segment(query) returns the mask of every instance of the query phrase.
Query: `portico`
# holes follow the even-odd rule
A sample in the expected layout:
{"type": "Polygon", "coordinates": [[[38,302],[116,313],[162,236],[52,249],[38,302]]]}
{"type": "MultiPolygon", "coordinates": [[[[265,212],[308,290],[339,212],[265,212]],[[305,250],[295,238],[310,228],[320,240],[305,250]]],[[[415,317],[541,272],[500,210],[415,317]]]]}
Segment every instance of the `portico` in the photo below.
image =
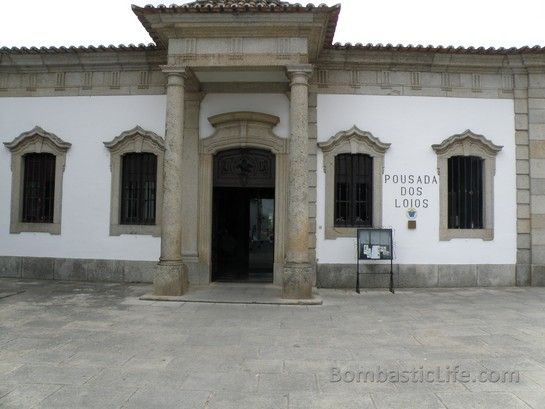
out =
{"type": "Polygon", "coordinates": [[[132,7],[134,11],[156,42],[168,48],[168,64],[161,68],[168,77],[164,177],[163,220],[161,238],[161,256],[154,280],[155,295],[182,295],[192,282],[202,284],[211,281],[212,235],[212,166],[214,154],[227,149],[250,147],[270,150],[275,156],[275,196],[274,283],[282,285],[284,298],[303,299],[312,297],[312,287],[315,283],[315,266],[309,255],[310,224],[308,170],[311,165],[309,158],[309,79],[313,72],[313,65],[324,42],[330,41],[339,7],[318,6],[306,8],[296,5],[286,6],[271,2],[270,7],[256,6],[251,9],[225,8],[223,3],[197,1],[180,7],[132,7]],[[198,125],[200,99],[208,92],[286,93],[289,98],[289,136],[286,141],[274,134],[273,128],[280,120],[260,112],[226,112],[208,120],[217,130],[210,138],[200,139],[198,125]]]}

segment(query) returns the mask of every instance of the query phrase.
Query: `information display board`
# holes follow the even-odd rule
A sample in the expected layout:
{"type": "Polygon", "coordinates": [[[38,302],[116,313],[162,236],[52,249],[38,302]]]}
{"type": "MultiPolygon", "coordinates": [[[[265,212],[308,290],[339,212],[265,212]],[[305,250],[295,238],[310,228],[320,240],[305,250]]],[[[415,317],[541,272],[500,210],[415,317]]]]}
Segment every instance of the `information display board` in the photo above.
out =
{"type": "Polygon", "coordinates": [[[357,276],[356,291],[360,293],[360,274],[389,274],[387,273],[378,273],[360,272],[359,260],[367,261],[390,260],[390,291],[394,294],[393,275],[393,233],[392,229],[365,228],[357,229],[357,276]]]}

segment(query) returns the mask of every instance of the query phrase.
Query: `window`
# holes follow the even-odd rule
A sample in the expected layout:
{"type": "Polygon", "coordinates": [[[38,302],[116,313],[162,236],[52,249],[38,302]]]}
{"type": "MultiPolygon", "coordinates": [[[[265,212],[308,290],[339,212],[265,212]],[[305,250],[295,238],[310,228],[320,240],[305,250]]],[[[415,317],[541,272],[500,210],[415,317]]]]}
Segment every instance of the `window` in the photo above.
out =
{"type": "Polygon", "coordinates": [[[372,169],[373,159],[369,155],[363,154],[340,154],[335,157],[335,207],[334,224],[338,227],[349,227],[372,226],[372,182],[373,184],[372,169]]]}
{"type": "Polygon", "coordinates": [[[338,133],[326,141],[318,144],[323,153],[323,167],[325,174],[325,209],[324,232],[325,239],[335,239],[339,237],[355,237],[357,227],[382,227],[382,179],[384,156],[390,144],[382,142],[368,132],[362,131],[354,126],[352,129],[338,133]]]}
{"type": "Polygon", "coordinates": [[[482,175],[483,159],[475,156],[453,156],[448,159],[448,229],[483,229],[483,186],[482,175]]]}
{"type": "Polygon", "coordinates": [[[31,130],[20,135],[11,142],[5,144],[12,154],[11,162],[12,176],[10,233],[33,232],[41,232],[55,234],[61,234],[61,215],[63,175],[66,161],[66,155],[71,145],[53,134],[46,131],[39,127],[35,127],[31,130]]]}
{"type": "Polygon", "coordinates": [[[55,163],[56,159],[54,155],[49,153],[28,153],[23,156],[24,165],[23,192],[22,222],[29,223],[53,223],[54,207],[55,169],[55,163]]]}
{"type": "Polygon", "coordinates": [[[439,236],[440,240],[449,240],[459,238],[478,238],[484,240],[494,240],[494,181],[496,157],[503,147],[495,144],[483,136],[468,130],[461,134],[454,135],[446,139],[441,144],[431,145],[437,155],[437,166],[439,175],[440,203],[440,215],[439,236]]]}
{"type": "Polygon", "coordinates": [[[122,133],[111,141],[103,143],[110,152],[112,177],[110,227],[110,235],[134,234],[160,236],[162,205],[163,158],[164,154],[164,139],[154,133],[137,127],[122,133]]]}
{"type": "Polygon", "coordinates": [[[121,215],[120,224],[151,225],[155,224],[156,202],[157,157],[151,153],[128,153],[122,156],[121,215]]]}

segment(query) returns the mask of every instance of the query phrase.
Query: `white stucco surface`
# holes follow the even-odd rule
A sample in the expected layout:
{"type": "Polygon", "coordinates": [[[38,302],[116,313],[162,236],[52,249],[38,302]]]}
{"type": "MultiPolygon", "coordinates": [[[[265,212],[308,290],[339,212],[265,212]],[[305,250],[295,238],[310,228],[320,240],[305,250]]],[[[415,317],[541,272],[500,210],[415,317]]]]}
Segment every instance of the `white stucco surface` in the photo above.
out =
{"type": "Polygon", "coordinates": [[[46,257],[139,260],[159,260],[160,239],[155,237],[128,235],[109,237],[111,175],[110,170],[110,155],[102,142],[109,141],[122,132],[139,125],[164,137],[166,96],[117,96],[99,97],[87,97],[0,98],[0,141],[6,142],[37,125],[73,144],[67,155],[63,187],[62,220],[62,234],[58,236],[42,233],[9,234],[11,184],[10,153],[4,146],[0,146],[0,255],[46,257]]]}
{"type": "MultiPolygon", "coordinates": [[[[383,227],[394,228],[394,251],[396,263],[417,264],[514,264],[516,260],[516,190],[514,112],[512,100],[469,99],[461,98],[380,96],[318,95],[318,141],[325,141],[340,131],[347,130],[356,125],[362,130],[370,132],[384,142],[392,144],[385,156],[384,175],[435,175],[438,179],[436,155],[431,146],[453,135],[469,129],[504,147],[497,157],[496,166],[494,203],[495,215],[494,221],[495,236],[493,241],[483,241],[479,239],[457,239],[449,241],[439,241],[439,184],[422,185],[423,190],[421,198],[429,199],[429,207],[417,209],[417,230],[408,230],[406,209],[395,207],[395,199],[402,200],[400,188],[419,185],[404,185],[388,182],[383,185],[383,227]]],[[[355,239],[343,238],[332,240],[324,240],[324,178],[322,154],[319,150],[318,156],[317,217],[317,255],[319,263],[355,263],[355,239]]]]}
{"type": "Polygon", "coordinates": [[[285,138],[289,137],[289,100],[287,96],[283,94],[207,94],[203,99],[201,103],[200,118],[199,122],[200,128],[200,137],[205,138],[211,136],[215,130],[207,119],[211,116],[224,113],[242,111],[247,111],[264,113],[274,115],[280,117],[280,122],[273,130],[277,136],[285,138]]]}
{"type": "MultiPolygon", "coordinates": [[[[395,207],[395,199],[403,199],[400,193],[401,184],[384,183],[383,226],[394,228],[396,262],[424,264],[514,264],[516,257],[516,181],[513,102],[509,100],[383,96],[320,95],[318,99],[318,139],[323,142],[339,131],[349,129],[355,125],[392,145],[385,155],[385,175],[437,175],[435,154],[430,146],[454,134],[470,129],[505,147],[497,156],[495,182],[495,237],[493,241],[465,240],[439,241],[439,185],[423,185],[423,197],[429,200],[429,208],[417,208],[417,230],[407,230],[406,209],[395,207]]],[[[0,146],[0,255],[139,260],[158,260],[161,239],[148,236],[109,236],[111,174],[109,153],[102,143],[137,125],[164,136],[166,96],[110,96],[95,97],[0,98],[0,141],[6,142],[37,125],[73,144],[67,155],[63,189],[62,234],[58,236],[41,233],[9,234],[11,182],[10,153],[4,146],[0,146]]],[[[206,118],[212,115],[236,111],[255,111],[280,116],[280,123],[273,131],[282,138],[289,136],[289,100],[284,94],[207,94],[202,102],[199,121],[201,137],[211,136],[213,129],[206,118]]],[[[321,152],[318,152],[317,223],[317,253],[319,263],[353,263],[355,258],[355,239],[324,240],[324,177],[321,152]]]]}

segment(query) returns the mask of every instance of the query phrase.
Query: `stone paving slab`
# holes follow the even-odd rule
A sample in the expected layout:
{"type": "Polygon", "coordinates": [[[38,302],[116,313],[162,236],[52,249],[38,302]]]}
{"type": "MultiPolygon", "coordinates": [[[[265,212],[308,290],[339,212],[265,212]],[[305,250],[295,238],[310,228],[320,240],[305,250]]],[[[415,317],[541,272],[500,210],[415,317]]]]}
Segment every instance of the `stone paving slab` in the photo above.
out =
{"type": "Polygon", "coordinates": [[[490,408],[545,409],[545,288],[506,288],[398,290],[394,296],[384,291],[365,291],[360,296],[351,291],[320,290],[323,305],[230,304],[148,301],[138,299],[151,290],[151,285],[60,282],[0,278],[0,287],[18,294],[0,300],[0,408],[184,408],[257,409],[264,408],[453,409],[490,408]],[[442,379],[402,381],[394,376],[404,371],[424,374],[438,369],[464,370],[471,376],[518,371],[520,382],[446,382],[442,379]],[[380,373],[388,373],[388,378],[380,379],[380,373]]]}

